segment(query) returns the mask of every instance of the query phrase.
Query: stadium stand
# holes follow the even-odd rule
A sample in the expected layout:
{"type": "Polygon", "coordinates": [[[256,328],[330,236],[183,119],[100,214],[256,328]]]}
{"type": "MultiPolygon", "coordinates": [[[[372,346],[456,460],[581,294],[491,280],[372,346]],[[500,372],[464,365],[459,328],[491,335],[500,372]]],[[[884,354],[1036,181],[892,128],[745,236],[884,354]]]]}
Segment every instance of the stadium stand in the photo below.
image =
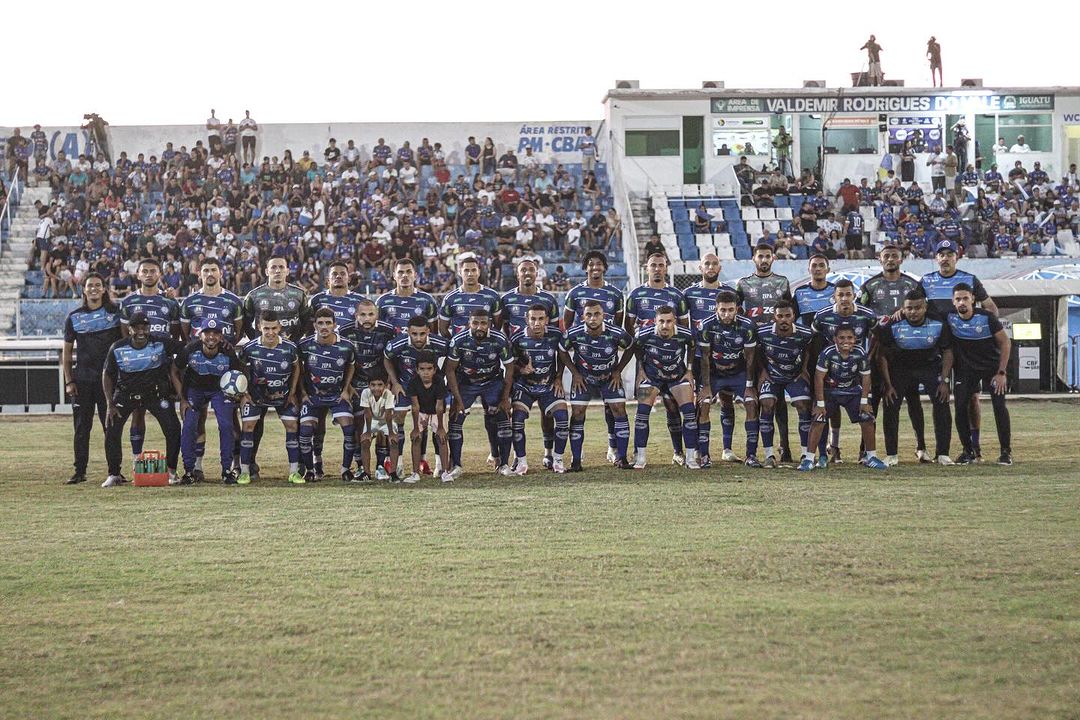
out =
{"type": "MultiPolygon", "coordinates": [[[[330,140],[319,162],[306,151],[296,160],[288,149],[255,165],[242,162],[237,146],[226,143],[213,153],[200,141],[190,149],[167,144],[160,156],[130,158],[123,150],[113,163],[98,153],[31,162],[22,205],[15,208],[12,230],[21,242],[5,255],[9,265],[30,256],[19,294],[27,300],[77,297],[84,274],[94,269],[109,278],[117,299],[131,290],[139,257],[156,256],[162,261],[167,292],[180,298],[196,286],[199,260],[213,255],[223,261],[226,287],[241,294],[261,282],[266,258],[279,254],[289,259],[292,281],[313,292],[320,289],[322,270],[330,260],[345,259],[353,270],[353,287],[373,295],[390,288],[390,263],[400,257],[411,257],[421,270],[420,286],[437,294],[456,286],[455,257],[468,250],[481,258],[487,283],[502,290],[514,285],[514,262],[528,256],[542,261],[542,281],[551,290],[565,290],[583,275],[576,260],[590,248],[609,251],[612,282],[626,283],[626,268],[621,255],[621,223],[614,209],[606,163],[538,163],[530,153],[523,163],[508,149],[496,148],[490,140],[475,144],[477,163],[455,164],[447,163],[439,143],[378,144],[364,157],[351,141],[342,146],[330,140]]],[[[56,334],[70,303],[22,303],[20,329],[23,334],[56,334]]],[[[0,318],[6,331],[12,319],[0,318]]]]}

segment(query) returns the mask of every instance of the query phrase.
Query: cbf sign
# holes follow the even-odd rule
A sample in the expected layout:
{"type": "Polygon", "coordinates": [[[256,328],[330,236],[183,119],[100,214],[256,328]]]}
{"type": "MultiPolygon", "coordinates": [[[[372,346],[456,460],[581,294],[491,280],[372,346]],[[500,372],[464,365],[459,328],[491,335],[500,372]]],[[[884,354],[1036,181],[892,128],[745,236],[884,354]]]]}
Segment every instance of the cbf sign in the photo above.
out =
{"type": "Polygon", "coordinates": [[[711,99],[711,112],[716,114],[749,113],[866,113],[946,112],[951,113],[1052,110],[1054,106],[1054,95],[1000,95],[990,93],[965,95],[942,94],[938,95],[841,96],[729,97],[711,99]]]}

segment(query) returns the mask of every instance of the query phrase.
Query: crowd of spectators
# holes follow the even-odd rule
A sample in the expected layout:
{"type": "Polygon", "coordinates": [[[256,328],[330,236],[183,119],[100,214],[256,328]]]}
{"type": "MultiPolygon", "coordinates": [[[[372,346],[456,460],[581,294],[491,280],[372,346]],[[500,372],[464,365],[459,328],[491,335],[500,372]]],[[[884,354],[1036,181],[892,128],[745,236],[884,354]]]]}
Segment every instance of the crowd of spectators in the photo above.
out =
{"type": "Polygon", "coordinates": [[[485,283],[500,289],[513,282],[513,263],[529,257],[541,262],[541,281],[549,290],[569,289],[565,271],[553,258],[572,263],[592,248],[614,252],[621,246],[621,224],[597,173],[595,145],[590,147],[580,167],[546,162],[528,149],[521,158],[509,147],[499,152],[491,138],[467,138],[463,166],[449,165],[441,143],[422,138],[417,146],[406,140],[395,148],[380,138],[365,156],[351,139],[341,145],[332,137],[318,159],[306,150],[297,158],[290,150],[256,161],[254,135],[258,128],[249,115],[238,125],[212,117],[207,121],[208,141],[177,148],[168,142],[159,155],[129,157],[124,151],[112,162],[99,152],[67,159],[61,152],[49,163],[35,136],[20,142],[21,132],[9,139],[9,153],[25,166],[31,184],[50,186],[53,202],[37,205],[40,223],[30,268],[44,271],[45,297],[78,296],[82,279],[92,270],[109,278],[116,298],[131,290],[139,258],[156,257],[162,262],[166,292],[179,298],[197,286],[199,262],[209,256],[222,261],[225,287],[240,294],[261,283],[267,258],[284,256],[290,265],[290,280],[312,291],[322,286],[322,269],[338,258],[349,263],[354,289],[377,293],[389,289],[390,265],[398,258],[409,257],[420,267],[420,288],[440,294],[456,286],[456,257],[469,251],[481,259],[485,283]]]}
{"type": "Polygon", "coordinates": [[[759,207],[775,207],[777,195],[801,194],[804,202],[796,208],[790,229],[770,238],[780,257],[791,257],[794,246],[802,245],[833,258],[866,258],[874,251],[867,239],[870,233],[880,232],[897,241],[907,257],[929,258],[938,239],[953,239],[969,257],[1029,257],[1063,253],[1060,233],[1069,230],[1074,238],[1080,237],[1080,180],[1075,163],[1061,178],[1051,178],[1036,160],[1029,169],[1019,160],[1003,175],[995,163],[984,173],[969,163],[958,172],[948,172],[958,165],[953,149],[947,146],[944,153],[930,153],[932,187],[926,188],[915,180],[905,182],[890,168],[873,181],[863,177],[857,185],[846,179],[831,196],[808,169],[795,179],[774,170],[754,171],[743,157],[735,169],[744,190],[744,202],[759,207]]]}

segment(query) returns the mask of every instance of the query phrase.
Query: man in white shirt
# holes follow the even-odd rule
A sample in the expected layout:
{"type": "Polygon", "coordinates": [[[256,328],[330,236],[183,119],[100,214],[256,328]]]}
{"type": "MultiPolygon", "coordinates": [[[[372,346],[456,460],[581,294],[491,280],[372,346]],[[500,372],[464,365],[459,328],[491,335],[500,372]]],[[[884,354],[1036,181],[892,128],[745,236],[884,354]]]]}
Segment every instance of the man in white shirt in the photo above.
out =
{"type": "Polygon", "coordinates": [[[401,168],[399,171],[399,181],[408,199],[416,199],[418,171],[416,167],[408,160],[404,160],[401,168]]]}
{"type": "Polygon", "coordinates": [[[216,118],[216,111],[211,108],[211,115],[206,121],[206,127],[208,134],[209,147],[211,154],[219,156],[223,148],[221,133],[221,123],[220,119],[216,118]]]}
{"type": "Polygon", "coordinates": [[[932,189],[936,191],[945,189],[945,158],[941,155],[940,151],[934,150],[926,163],[930,168],[932,184],[932,189]]]}
{"type": "Polygon", "coordinates": [[[1009,153],[1027,153],[1031,151],[1031,148],[1026,143],[1023,135],[1018,135],[1016,143],[1009,149],[1009,153]]]}
{"type": "Polygon", "coordinates": [[[343,152],[343,156],[346,161],[355,165],[359,159],[360,155],[360,150],[355,145],[354,140],[347,140],[347,146],[343,152]]]}
{"type": "Polygon", "coordinates": [[[1000,154],[1009,152],[1009,146],[1005,144],[1005,137],[999,137],[996,144],[992,148],[992,152],[994,153],[995,157],[1000,154]]]}

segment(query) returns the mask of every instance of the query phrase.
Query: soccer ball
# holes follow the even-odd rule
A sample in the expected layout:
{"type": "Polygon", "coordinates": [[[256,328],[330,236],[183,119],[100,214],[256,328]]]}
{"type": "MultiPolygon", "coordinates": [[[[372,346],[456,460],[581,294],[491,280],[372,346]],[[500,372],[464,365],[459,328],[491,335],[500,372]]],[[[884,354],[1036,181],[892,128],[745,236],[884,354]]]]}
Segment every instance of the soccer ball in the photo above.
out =
{"type": "Polygon", "coordinates": [[[248,381],[246,377],[242,372],[235,370],[229,370],[223,374],[220,380],[220,387],[226,396],[235,399],[240,397],[246,392],[248,385],[248,381]]]}

